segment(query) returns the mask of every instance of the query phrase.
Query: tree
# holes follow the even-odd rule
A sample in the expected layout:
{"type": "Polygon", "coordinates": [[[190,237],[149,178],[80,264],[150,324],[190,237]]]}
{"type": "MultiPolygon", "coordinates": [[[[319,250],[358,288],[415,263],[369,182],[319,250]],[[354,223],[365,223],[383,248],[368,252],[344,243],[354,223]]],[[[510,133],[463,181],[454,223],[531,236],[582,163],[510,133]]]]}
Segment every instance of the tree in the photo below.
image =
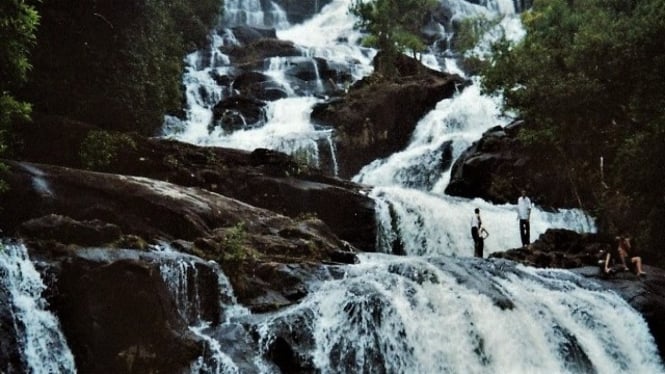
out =
{"type": "Polygon", "coordinates": [[[60,116],[95,125],[107,130],[136,131],[145,135],[153,135],[161,126],[166,113],[176,114],[181,110],[183,97],[182,82],[184,55],[207,43],[207,36],[216,23],[220,9],[220,0],[136,0],[119,2],[112,0],[59,0],[42,2],[38,8],[42,18],[37,36],[39,46],[32,54],[33,71],[29,82],[22,91],[40,114],[60,116]]]}
{"type": "MultiPolygon", "coordinates": [[[[29,56],[30,49],[35,43],[35,34],[39,21],[39,16],[35,9],[22,0],[5,0],[0,3],[0,155],[6,150],[6,137],[9,126],[15,121],[28,119],[31,111],[31,105],[15,98],[15,92],[26,82],[28,73],[31,67],[29,56]]],[[[0,184],[0,188],[5,187],[0,184]]]]}
{"type": "Polygon", "coordinates": [[[363,44],[379,49],[381,53],[378,68],[384,74],[395,74],[394,63],[399,54],[410,51],[415,59],[418,53],[427,48],[420,35],[420,29],[428,13],[439,3],[435,0],[354,0],[350,7],[350,12],[359,18],[354,27],[369,34],[363,39],[363,44]]]}
{"type": "Polygon", "coordinates": [[[594,209],[606,230],[629,230],[637,236],[642,248],[652,251],[665,251],[663,241],[656,240],[656,223],[649,220],[655,209],[663,210],[664,197],[659,187],[665,177],[665,170],[659,162],[665,159],[664,135],[665,129],[665,37],[665,9],[662,0],[627,1],[621,0],[536,0],[531,10],[521,14],[527,36],[515,44],[504,40],[494,45],[494,55],[482,74],[485,91],[503,93],[505,107],[516,111],[527,120],[528,126],[522,133],[522,139],[536,150],[540,158],[547,158],[555,177],[587,192],[585,208],[594,209]],[[602,187],[597,161],[602,156],[606,162],[608,188],[602,187]]]}

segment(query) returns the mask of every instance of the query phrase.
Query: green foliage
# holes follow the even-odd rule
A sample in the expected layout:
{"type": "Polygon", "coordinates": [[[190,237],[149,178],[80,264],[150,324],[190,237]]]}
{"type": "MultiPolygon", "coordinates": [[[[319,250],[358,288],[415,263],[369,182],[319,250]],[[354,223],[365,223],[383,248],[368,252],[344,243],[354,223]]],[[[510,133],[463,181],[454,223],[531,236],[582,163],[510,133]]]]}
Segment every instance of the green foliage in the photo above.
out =
{"type": "Polygon", "coordinates": [[[34,78],[25,93],[34,104],[36,110],[94,124],[108,130],[133,131],[152,136],[162,123],[164,114],[180,110],[183,96],[181,82],[185,54],[205,42],[208,31],[213,27],[220,10],[219,0],[204,0],[192,2],[184,0],[143,0],[120,2],[109,0],[61,0],[44,2],[39,11],[42,16],[42,23],[38,35],[38,47],[34,54],[34,78]]]}
{"type": "Polygon", "coordinates": [[[587,208],[598,207],[603,225],[600,229],[632,231],[640,240],[642,248],[652,253],[665,251],[665,241],[657,239],[656,228],[661,218],[652,221],[657,211],[662,212],[664,201],[661,185],[665,175],[665,135],[665,37],[665,7],[662,0],[627,1],[623,0],[592,0],[588,1],[536,0],[532,8],[521,16],[527,35],[516,44],[503,40],[495,44],[492,60],[483,72],[483,84],[486,91],[503,93],[506,108],[518,111],[527,121],[528,125],[521,138],[542,157],[548,157],[553,176],[583,195],[586,188],[587,208]],[[602,156],[605,160],[607,189],[601,184],[597,161],[602,156]]]}
{"type": "MultiPolygon", "coordinates": [[[[16,91],[22,87],[26,80],[31,66],[29,58],[29,52],[35,43],[35,33],[39,23],[39,16],[33,7],[22,1],[13,0],[0,2],[0,156],[6,151],[7,131],[12,122],[28,120],[31,112],[31,105],[16,99],[16,91]]],[[[0,191],[6,187],[5,183],[0,181],[0,191]]],[[[0,164],[0,168],[4,168],[4,165],[0,164]]]]}
{"type": "Polygon", "coordinates": [[[122,133],[112,133],[101,130],[93,130],[88,133],[81,145],[80,153],[81,162],[85,168],[92,170],[103,170],[116,160],[118,152],[121,148],[128,148],[136,149],[136,145],[133,139],[127,135],[122,133]]]}
{"type": "Polygon", "coordinates": [[[474,48],[480,41],[483,35],[498,23],[499,19],[494,19],[492,20],[486,17],[478,16],[479,17],[466,18],[455,24],[455,34],[453,43],[455,50],[463,53],[474,48]]]}
{"type": "Polygon", "coordinates": [[[383,61],[378,65],[384,74],[396,74],[394,62],[398,55],[410,50],[414,56],[427,47],[420,36],[420,29],[427,14],[439,3],[435,0],[354,0],[349,9],[352,14],[358,17],[355,27],[368,34],[363,40],[363,44],[380,49],[383,61]]]}
{"type": "Polygon", "coordinates": [[[230,229],[227,232],[222,243],[222,247],[224,252],[224,260],[238,262],[244,260],[248,257],[248,251],[245,247],[244,244],[247,237],[247,233],[243,223],[241,222],[230,229]]]}

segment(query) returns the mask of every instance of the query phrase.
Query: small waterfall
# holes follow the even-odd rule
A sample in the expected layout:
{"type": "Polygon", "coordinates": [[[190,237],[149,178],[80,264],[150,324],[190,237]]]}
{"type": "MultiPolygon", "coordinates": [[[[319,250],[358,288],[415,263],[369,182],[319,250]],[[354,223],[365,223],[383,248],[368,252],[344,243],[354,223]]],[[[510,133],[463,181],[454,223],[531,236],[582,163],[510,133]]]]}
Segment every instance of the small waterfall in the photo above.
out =
{"type": "Polygon", "coordinates": [[[280,86],[287,93],[288,97],[293,97],[296,95],[294,90],[292,86],[288,82],[286,78],[285,71],[287,66],[289,62],[289,59],[284,57],[270,57],[268,67],[265,74],[273,78],[274,82],[280,86]]]}
{"type": "Polygon", "coordinates": [[[210,262],[205,263],[201,259],[174,251],[168,244],[160,244],[154,248],[160,255],[160,273],[177,304],[179,312],[188,323],[192,332],[206,343],[206,353],[193,362],[190,368],[190,373],[213,374],[236,374],[240,372],[238,367],[216,339],[210,335],[211,329],[231,323],[232,318],[248,315],[248,311],[237,303],[230,283],[217,264],[210,262]],[[219,314],[202,316],[202,311],[211,308],[210,304],[205,307],[204,303],[215,303],[213,311],[219,314]],[[217,280],[215,285],[211,284],[206,280],[212,277],[217,280]],[[212,296],[213,300],[202,300],[212,296]]]}
{"type": "Polygon", "coordinates": [[[278,5],[271,1],[269,3],[269,9],[264,9],[263,4],[268,2],[260,0],[226,0],[224,12],[224,24],[229,26],[244,25],[263,27],[284,27],[288,26],[286,14],[278,5]]]}
{"type": "Polygon", "coordinates": [[[16,332],[19,349],[28,372],[36,374],[67,373],[75,373],[76,369],[74,359],[59,325],[59,321],[48,309],[47,302],[43,299],[42,294],[46,287],[28,255],[27,250],[23,244],[4,241],[0,246],[0,286],[8,292],[9,300],[4,300],[13,318],[13,328],[16,332]]]}
{"type": "Polygon", "coordinates": [[[324,88],[319,69],[316,59],[312,59],[312,67],[314,71],[315,75],[315,79],[316,91],[318,93],[322,93],[324,92],[324,88]]]}

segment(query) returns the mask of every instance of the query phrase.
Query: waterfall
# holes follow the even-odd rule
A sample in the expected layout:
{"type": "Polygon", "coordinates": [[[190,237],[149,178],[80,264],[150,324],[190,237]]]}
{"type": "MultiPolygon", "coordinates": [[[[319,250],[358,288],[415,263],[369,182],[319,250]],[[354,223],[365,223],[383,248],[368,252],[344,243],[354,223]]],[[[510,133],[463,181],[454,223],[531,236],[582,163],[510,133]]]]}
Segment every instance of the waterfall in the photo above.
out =
{"type": "MultiPolygon", "coordinates": [[[[384,253],[360,254],[360,264],[344,266],[343,275],[309,284],[308,295],[292,307],[247,318],[246,311],[220,320],[218,325],[231,324],[243,318],[259,339],[254,366],[261,374],[280,371],[265,361],[275,343],[293,340],[294,355],[309,366],[301,371],[328,373],[574,373],[665,372],[649,329],[642,317],[618,296],[571,272],[560,270],[536,270],[503,260],[471,258],[473,251],[468,225],[474,208],[480,208],[484,224],[491,232],[486,241],[486,254],[520,245],[515,204],[496,205],[483,200],[445,196],[444,189],[450,179],[450,165],[442,167],[444,157],[454,160],[489,128],[511,122],[511,114],[499,111],[500,98],[482,95],[476,77],[466,77],[473,83],[449,99],[443,100],[420,120],[406,149],[367,165],[352,179],[372,186],[371,197],[377,202],[378,246],[384,253]]],[[[208,60],[207,66],[194,56],[183,80],[188,92],[187,117],[175,126],[165,126],[165,136],[192,143],[250,150],[261,147],[279,150],[316,164],[330,151],[330,160],[336,160],[332,130],[318,128],[310,122],[311,107],[325,100],[302,87],[310,84],[294,76],[291,70],[319,59],[359,80],[372,72],[371,61],[377,51],[359,46],[360,34],[353,29],[354,20],[347,11],[352,0],[334,0],[311,19],[297,25],[280,24],[276,31],[277,38],[294,42],[302,56],[267,57],[260,72],[285,91],[285,97],[265,103],[266,122],[260,126],[227,133],[207,131],[214,101],[203,103],[191,93],[212,92],[221,99],[235,94],[233,89],[209,88],[210,76],[230,73],[234,69],[228,56],[208,60]]],[[[501,20],[471,52],[483,57],[491,40],[501,36],[518,39],[524,35],[512,1],[486,1],[475,4],[460,0],[443,0],[455,19],[485,15],[501,15],[501,20]]],[[[211,356],[202,357],[192,366],[194,372],[234,372],[239,369],[213,331],[220,328],[210,321],[193,319],[192,331],[209,341],[211,356]]],[[[550,228],[566,228],[581,232],[594,232],[594,220],[579,210],[546,211],[535,207],[531,221],[532,238],[550,228]]],[[[199,303],[192,293],[189,265],[180,265],[167,272],[175,297],[190,289],[183,305],[199,303]]],[[[452,51],[432,51],[421,58],[428,67],[465,76],[452,51]]],[[[219,30],[217,45],[238,43],[230,29],[219,30]]],[[[441,38],[450,39],[451,34],[440,28],[441,38]]],[[[226,2],[239,9],[245,2],[226,2]]]]}
{"type": "MultiPolygon", "coordinates": [[[[324,7],[326,11],[314,17],[306,26],[298,25],[291,27],[284,17],[277,26],[264,22],[267,13],[259,1],[225,1],[225,17],[221,29],[212,31],[210,46],[205,50],[192,53],[185,59],[186,69],[183,79],[186,90],[186,116],[183,120],[172,116],[165,117],[163,132],[164,136],[195,144],[251,150],[258,148],[268,148],[282,151],[314,166],[320,166],[320,145],[327,146],[325,152],[334,151],[334,147],[328,147],[332,135],[330,129],[315,127],[308,118],[313,106],[323,100],[313,95],[321,96],[324,88],[316,58],[324,58],[329,65],[346,71],[355,81],[372,72],[371,62],[376,51],[349,45],[360,38],[360,34],[352,29],[353,20],[347,15],[349,0],[336,0],[324,7]],[[220,47],[235,45],[239,43],[230,27],[241,24],[262,27],[275,26],[280,39],[291,40],[297,44],[302,56],[290,57],[271,57],[266,59],[262,73],[271,78],[273,83],[283,90],[288,97],[266,103],[266,123],[228,134],[218,129],[210,131],[210,127],[213,122],[213,107],[217,103],[236,94],[232,89],[220,87],[214,78],[225,76],[233,70],[229,57],[220,52],[220,47]],[[299,67],[311,69],[314,77],[311,82],[302,80],[290,70],[299,67]]],[[[272,4],[271,9],[279,9],[278,5],[272,4]]],[[[330,159],[337,159],[333,152],[330,159]]],[[[330,165],[334,171],[337,165],[330,165]]]]}
{"type": "Polygon", "coordinates": [[[626,372],[663,373],[663,368],[646,322],[622,298],[566,271],[531,269],[505,261],[485,262],[475,259],[457,259],[442,257],[397,257],[366,253],[358,265],[351,266],[344,278],[326,282],[297,306],[273,315],[264,322],[262,339],[269,342],[276,337],[269,333],[292,321],[294,315],[311,316],[311,325],[304,324],[316,341],[310,359],[321,373],[614,373],[626,372]]]}
{"type": "MultiPolygon", "coordinates": [[[[485,254],[511,247],[517,247],[521,244],[517,227],[516,206],[508,204],[501,206],[494,205],[479,199],[470,200],[447,196],[442,192],[450,179],[450,168],[440,171],[443,152],[449,146],[452,150],[452,159],[456,158],[489,128],[498,125],[505,125],[511,120],[499,112],[498,98],[482,96],[477,83],[450,99],[443,100],[419,122],[406,149],[385,159],[377,160],[363,168],[354,178],[356,182],[377,186],[372,192],[378,206],[377,215],[380,249],[389,253],[396,252],[393,244],[398,236],[401,241],[400,252],[411,255],[429,255],[438,254],[471,255],[473,249],[469,233],[469,222],[475,207],[480,208],[484,226],[491,234],[485,241],[485,254]]],[[[531,237],[536,237],[552,227],[568,228],[580,232],[588,232],[596,230],[593,221],[580,210],[561,210],[555,214],[536,208],[531,213],[531,237]]]]}
{"type": "MultiPolygon", "coordinates": [[[[75,373],[76,369],[73,356],[62,332],[58,320],[48,309],[47,301],[41,296],[46,287],[31,260],[24,245],[5,241],[0,244],[0,287],[9,294],[8,300],[1,300],[5,307],[9,308],[9,312],[13,319],[13,327],[18,345],[18,350],[22,355],[21,359],[25,364],[27,372],[38,374],[63,373],[75,373]]],[[[0,370],[5,367],[3,363],[0,370]]]]}
{"type": "Polygon", "coordinates": [[[286,14],[278,5],[271,1],[269,3],[269,9],[264,9],[264,5],[265,1],[257,0],[226,0],[224,12],[224,24],[230,26],[241,25],[245,25],[267,27],[283,27],[288,25],[286,14]]]}
{"type": "MultiPolygon", "coordinates": [[[[495,206],[484,201],[453,198],[443,192],[450,179],[450,165],[442,168],[442,159],[449,157],[454,160],[489,128],[508,124],[512,118],[499,110],[501,97],[492,97],[481,94],[477,77],[470,77],[472,84],[450,99],[443,100],[419,121],[407,148],[384,159],[376,160],[361,170],[353,179],[358,182],[375,187],[372,196],[389,214],[377,210],[378,242],[382,251],[414,255],[437,254],[471,255],[473,251],[469,230],[469,222],[475,208],[481,208],[481,215],[490,234],[486,241],[486,254],[521,246],[514,205],[495,206]],[[400,250],[394,249],[397,242],[400,250]]],[[[272,57],[267,60],[265,74],[287,93],[287,97],[265,103],[266,121],[263,125],[226,134],[219,131],[208,133],[212,105],[190,104],[190,116],[182,132],[167,135],[187,142],[236,148],[250,151],[259,148],[275,149],[295,156],[300,161],[321,167],[322,155],[331,152],[329,169],[336,170],[335,148],[326,144],[333,144],[333,131],[314,126],[310,120],[311,107],[324,100],[310,94],[322,89],[302,90],[306,83],[292,77],[290,71],[296,66],[316,65],[315,57],[326,60],[331,66],[345,66],[356,80],[372,72],[371,59],[375,52],[358,46],[360,34],[353,29],[353,18],[348,13],[349,0],[336,0],[324,7],[320,13],[305,23],[279,29],[277,34],[280,39],[293,41],[304,52],[304,57],[272,57]]],[[[484,7],[461,1],[450,1],[449,5],[457,18],[507,14],[495,28],[490,30],[474,52],[481,57],[489,51],[489,42],[502,35],[516,39],[523,35],[510,1],[490,2],[484,7]]],[[[595,231],[594,221],[579,210],[563,210],[556,213],[546,212],[536,208],[532,215],[531,232],[533,239],[552,227],[572,229],[581,232],[595,231]]],[[[423,58],[431,69],[446,69],[464,75],[451,57],[441,58],[427,52],[423,58]]],[[[221,99],[218,95],[223,90],[207,88],[209,82],[202,84],[200,79],[191,79],[187,73],[184,79],[188,92],[214,92],[207,97],[221,99]]],[[[317,67],[314,84],[320,84],[320,75],[317,67]]],[[[219,73],[231,71],[231,66],[223,66],[219,73]]],[[[443,30],[442,38],[450,38],[443,30]]]]}
{"type": "Polygon", "coordinates": [[[238,304],[229,281],[216,263],[210,262],[205,263],[196,257],[177,252],[169,245],[164,243],[154,246],[153,250],[160,255],[160,274],[176,303],[179,312],[185,321],[189,323],[189,329],[206,343],[205,354],[194,361],[190,368],[190,373],[213,374],[235,374],[240,373],[239,369],[232,359],[224,350],[218,341],[212,337],[211,330],[226,325],[233,324],[232,319],[250,314],[247,310],[238,304]],[[215,278],[217,282],[217,287],[213,287],[215,310],[219,315],[202,316],[201,311],[206,307],[202,305],[203,293],[211,294],[211,289],[201,289],[205,287],[211,288],[210,284],[204,281],[204,270],[209,272],[208,276],[215,278]]]}

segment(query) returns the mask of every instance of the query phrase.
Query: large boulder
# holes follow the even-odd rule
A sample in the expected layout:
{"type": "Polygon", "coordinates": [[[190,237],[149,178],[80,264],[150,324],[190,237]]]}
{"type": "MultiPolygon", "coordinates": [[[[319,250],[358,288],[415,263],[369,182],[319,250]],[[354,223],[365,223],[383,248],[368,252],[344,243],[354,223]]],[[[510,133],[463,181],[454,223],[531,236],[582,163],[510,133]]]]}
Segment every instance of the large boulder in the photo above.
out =
{"type": "Polygon", "coordinates": [[[603,254],[608,252],[615,243],[613,239],[600,234],[588,233],[581,234],[571,230],[563,229],[548,229],[545,233],[541,234],[537,240],[527,247],[511,249],[501,252],[494,252],[489,256],[495,258],[503,258],[522,263],[526,265],[543,268],[561,268],[568,269],[586,266],[597,266],[603,254]]]}
{"type": "Polygon", "coordinates": [[[475,142],[460,155],[453,165],[451,172],[451,179],[445,190],[446,194],[471,198],[479,197],[498,204],[515,203],[522,189],[526,189],[533,202],[545,208],[583,208],[582,203],[598,199],[590,185],[571,185],[569,172],[573,172],[552,163],[553,158],[547,150],[528,148],[520,139],[520,130],[529,125],[520,119],[504,127],[496,126],[486,131],[479,140],[475,142]]]}
{"type": "MultiPolygon", "coordinates": [[[[252,152],[214,147],[201,147],[181,142],[156,138],[148,138],[132,135],[132,145],[120,147],[108,165],[98,167],[99,171],[146,177],[191,187],[197,187],[292,217],[315,216],[324,221],[337,236],[358,248],[370,251],[375,249],[376,226],[374,214],[374,202],[367,194],[368,187],[338,178],[328,176],[317,170],[303,166],[283,153],[261,149],[252,152]]],[[[21,159],[39,163],[47,163],[82,168],[79,152],[82,142],[93,128],[77,123],[73,123],[57,117],[38,117],[34,123],[17,128],[17,133],[23,140],[24,147],[17,154],[21,159]],[[56,146],[63,140],[63,147],[56,146]]],[[[23,203],[29,205],[36,200],[27,196],[23,203]]],[[[20,194],[18,190],[11,193],[20,194]]]]}
{"type": "Polygon", "coordinates": [[[100,231],[97,244],[103,239],[116,240],[121,234],[130,234],[145,238],[152,242],[159,240],[177,240],[192,241],[208,239],[217,244],[219,251],[224,252],[223,242],[228,230],[241,228],[249,243],[269,243],[262,246],[255,244],[254,248],[266,254],[282,245],[284,249],[294,247],[293,238],[299,238],[303,243],[295,246],[307,248],[306,255],[308,259],[329,260],[334,252],[348,249],[348,245],[336,237],[327,226],[317,219],[294,220],[271,211],[255,207],[227,197],[199,188],[185,187],[152,179],[86,171],[47,165],[9,162],[10,170],[2,175],[9,185],[9,190],[0,195],[0,203],[4,213],[0,218],[0,227],[9,234],[24,232],[27,236],[39,241],[53,240],[67,244],[89,244],[89,232],[100,231]]]}
{"type": "Polygon", "coordinates": [[[407,62],[400,62],[401,78],[387,79],[376,73],[354,84],[346,95],[341,98],[315,106],[311,115],[312,120],[321,125],[335,128],[335,144],[337,151],[338,175],[344,178],[349,178],[356,174],[362,167],[377,159],[386,157],[406,146],[418,121],[441,100],[451,96],[467,83],[459,76],[441,73],[407,62]]]}
{"type": "Polygon", "coordinates": [[[51,298],[53,309],[58,316],[79,371],[93,373],[186,372],[192,362],[204,353],[205,343],[189,331],[187,323],[181,315],[173,298],[160,275],[159,264],[134,259],[105,260],[103,256],[93,259],[69,256],[60,265],[51,292],[56,292],[51,298]]]}
{"type": "MultiPolygon", "coordinates": [[[[89,245],[142,249],[148,248],[147,244],[170,243],[180,250],[220,263],[238,291],[238,299],[254,310],[274,309],[292,304],[305,295],[301,283],[306,279],[293,276],[288,268],[278,265],[266,267],[266,263],[286,264],[301,263],[355,263],[357,259],[352,246],[338,238],[324,222],[314,216],[304,216],[294,219],[199,188],[185,187],[152,179],[86,171],[46,165],[9,162],[10,170],[3,175],[11,188],[0,196],[0,202],[4,214],[0,218],[0,228],[8,235],[16,235],[25,239],[33,251],[54,255],[65,254],[73,248],[89,245]],[[268,267],[277,270],[265,272],[268,267]],[[269,274],[265,278],[256,274],[269,274]]],[[[325,201],[332,206],[336,201],[325,201]]]]}
{"type": "Polygon", "coordinates": [[[221,127],[227,134],[237,130],[242,130],[254,127],[259,127],[265,124],[266,117],[265,110],[265,102],[250,97],[238,96],[232,96],[217,103],[213,108],[213,122],[207,127],[210,132],[217,126],[221,127]]]}
{"type": "MultiPolygon", "coordinates": [[[[445,190],[446,194],[471,198],[479,197],[500,204],[516,201],[521,189],[530,187],[529,181],[533,170],[525,168],[529,162],[529,157],[519,152],[520,144],[516,137],[518,123],[506,128],[496,126],[486,131],[481,138],[464,151],[452,166],[450,182],[445,190]]],[[[536,201],[541,201],[539,197],[531,196],[536,201]]]]}
{"type": "Polygon", "coordinates": [[[229,56],[235,65],[244,66],[251,68],[263,68],[264,61],[273,57],[282,57],[303,56],[302,51],[297,48],[293,42],[282,40],[275,38],[263,38],[251,41],[249,45],[242,45],[226,47],[224,50],[229,56]]]}

